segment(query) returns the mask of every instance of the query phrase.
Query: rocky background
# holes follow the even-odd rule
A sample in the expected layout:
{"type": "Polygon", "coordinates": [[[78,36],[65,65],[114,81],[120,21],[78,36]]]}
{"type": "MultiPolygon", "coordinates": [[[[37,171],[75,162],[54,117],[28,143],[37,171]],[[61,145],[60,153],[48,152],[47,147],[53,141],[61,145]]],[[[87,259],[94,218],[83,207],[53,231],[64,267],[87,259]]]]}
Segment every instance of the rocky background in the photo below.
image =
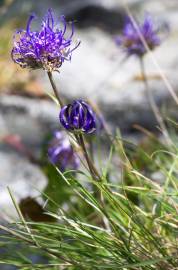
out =
{"type": "MultiPolygon", "coordinates": [[[[99,107],[113,132],[117,125],[125,137],[139,138],[139,134],[134,128],[134,124],[138,124],[157,133],[156,122],[149,106],[140,73],[139,64],[135,58],[125,59],[123,53],[115,46],[114,37],[121,31],[126,13],[122,1],[114,0],[58,0],[28,1],[18,0],[10,1],[8,7],[1,9],[1,34],[6,42],[7,46],[2,43],[0,45],[2,49],[11,48],[11,38],[13,31],[22,22],[24,26],[28,14],[34,10],[41,18],[48,7],[52,7],[58,15],[65,14],[69,20],[76,19],[76,30],[75,37],[82,41],[81,45],[73,55],[72,62],[64,64],[60,74],[55,73],[55,80],[63,96],[69,100],[76,98],[85,98],[94,101],[99,107]],[[9,26],[8,35],[6,30],[9,26]]],[[[9,51],[4,54],[0,68],[1,72],[0,93],[0,176],[0,216],[7,219],[7,212],[9,217],[14,215],[13,208],[6,186],[10,186],[18,201],[28,196],[37,196],[39,190],[45,187],[47,180],[40,168],[31,158],[29,153],[33,152],[38,159],[40,150],[47,134],[58,126],[58,109],[46,94],[52,91],[47,77],[43,71],[23,71],[10,61],[9,51]]],[[[127,0],[126,2],[133,14],[138,19],[142,17],[145,11],[150,12],[158,22],[167,22],[170,26],[170,32],[160,47],[154,52],[154,56],[174,89],[178,94],[178,52],[177,48],[178,40],[178,0],[149,0],[127,0]]],[[[155,100],[164,114],[168,116],[178,117],[176,104],[171,96],[151,58],[146,56],[146,69],[149,80],[150,88],[154,95],[155,100]]]]}

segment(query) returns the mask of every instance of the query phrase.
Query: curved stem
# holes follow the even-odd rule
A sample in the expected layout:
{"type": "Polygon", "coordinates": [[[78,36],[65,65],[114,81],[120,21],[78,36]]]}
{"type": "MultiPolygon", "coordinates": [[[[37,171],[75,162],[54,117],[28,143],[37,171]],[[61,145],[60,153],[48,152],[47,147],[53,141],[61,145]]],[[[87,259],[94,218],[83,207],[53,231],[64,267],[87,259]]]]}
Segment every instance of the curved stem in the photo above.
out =
{"type": "MultiPolygon", "coordinates": [[[[77,135],[79,136],[76,135],[76,138],[79,144],[82,148],[84,155],[88,165],[89,170],[91,175],[94,180],[101,181],[101,177],[98,172],[94,164],[90,158],[89,156],[86,148],[84,139],[82,134],[77,135]]],[[[104,209],[105,205],[105,201],[101,191],[97,189],[96,189],[95,185],[93,185],[93,189],[96,197],[97,198],[99,199],[100,203],[103,207],[104,209]]],[[[106,217],[105,216],[102,220],[103,225],[106,229],[111,230],[110,225],[106,217]]],[[[105,214],[106,216],[106,213],[105,214]]]]}
{"type": "Polygon", "coordinates": [[[61,107],[61,109],[64,105],[62,100],[61,99],[59,94],[55,83],[52,75],[52,72],[48,71],[47,73],[52,87],[55,95],[61,107]]]}
{"type": "Polygon", "coordinates": [[[143,78],[144,83],[150,105],[151,108],[158,123],[164,136],[166,140],[169,144],[172,144],[171,140],[169,136],[168,132],[163,119],[161,115],[158,107],[150,90],[148,86],[148,82],[145,70],[145,67],[143,57],[141,57],[140,60],[140,65],[141,71],[143,78]]]}
{"type": "Polygon", "coordinates": [[[92,177],[96,180],[99,180],[101,178],[98,172],[89,156],[86,148],[84,139],[82,134],[78,134],[80,135],[76,135],[77,140],[79,144],[82,148],[86,161],[92,177]]]}

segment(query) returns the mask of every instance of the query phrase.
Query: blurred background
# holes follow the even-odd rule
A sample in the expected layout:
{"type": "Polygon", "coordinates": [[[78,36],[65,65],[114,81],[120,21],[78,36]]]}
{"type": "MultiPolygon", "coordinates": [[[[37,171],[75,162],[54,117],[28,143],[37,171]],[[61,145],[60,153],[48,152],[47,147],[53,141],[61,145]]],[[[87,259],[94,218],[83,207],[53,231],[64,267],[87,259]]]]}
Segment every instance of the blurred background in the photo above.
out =
{"type": "MultiPolygon", "coordinates": [[[[71,63],[65,63],[62,68],[60,74],[54,74],[55,81],[63,97],[69,100],[78,98],[89,99],[96,103],[106,120],[113,133],[118,126],[125,138],[137,143],[143,140],[143,134],[136,129],[136,124],[158,134],[157,123],[148,103],[143,84],[137,59],[133,58],[125,59],[125,54],[115,45],[115,37],[121,32],[126,14],[123,2],[118,0],[29,0],[0,0],[0,140],[0,217],[7,220],[7,212],[9,217],[14,216],[14,209],[5,186],[10,186],[14,193],[18,202],[25,198],[37,196],[39,190],[43,190],[47,184],[47,178],[37,161],[40,157],[43,146],[46,138],[54,129],[59,128],[58,115],[58,109],[47,94],[51,92],[51,87],[44,71],[35,71],[23,70],[12,62],[10,54],[12,47],[13,34],[16,29],[25,27],[29,14],[35,12],[38,18],[34,23],[34,30],[49,7],[54,10],[56,16],[65,15],[68,21],[75,20],[75,39],[81,39],[81,46],[74,52],[71,63]]],[[[170,26],[170,33],[165,38],[161,46],[154,51],[154,57],[169,80],[174,89],[178,94],[178,0],[126,0],[126,4],[137,19],[142,19],[145,11],[151,13],[157,22],[167,22],[170,26]]],[[[160,76],[159,72],[150,57],[146,55],[146,71],[148,76],[150,88],[158,105],[164,117],[176,119],[178,115],[176,105],[160,76]]]]}

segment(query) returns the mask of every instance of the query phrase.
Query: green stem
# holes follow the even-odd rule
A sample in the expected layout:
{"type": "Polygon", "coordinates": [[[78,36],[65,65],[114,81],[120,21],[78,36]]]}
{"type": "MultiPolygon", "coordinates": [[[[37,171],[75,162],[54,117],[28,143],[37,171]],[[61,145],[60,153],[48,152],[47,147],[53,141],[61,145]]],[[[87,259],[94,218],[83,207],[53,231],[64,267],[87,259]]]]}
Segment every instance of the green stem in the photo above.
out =
{"type": "Polygon", "coordinates": [[[101,178],[97,170],[89,156],[86,148],[84,139],[82,134],[80,134],[76,136],[77,140],[83,151],[88,167],[92,177],[94,178],[92,179],[99,180],[101,178]]]}
{"type": "Polygon", "coordinates": [[[59,94],[55,83],[52,75],[52,72],[48,71],[47,73],[51,84],[52,88],[57,99],[61,107],[61,109],[64,105],[62,100],[61,99],[59,94]]]}
{"type": "MultiPolygon", "coordinates": [[[[90,158],[89,156],[86,148],[84,139],[82,134],[79,134],[78,137],[78,142],[80,146],[81,146],[86,160],[88,165],[88,167],[90,171],[91,177],[92,175],[93,180],[101,181],[101,177],[98,172],[94,164],[90,158]]],[[[105,206],[105,201],[101,191],[93,185],[93,189],[96,197],[100,202],[100,203],[103,207],[104,210],[105,206]]],[[[111,230],[108,220],[104,217],[102,220],[103,225],[105,229],[111,230]]],[[[108,219],[108,216],[107,217],[108,219]]]]}

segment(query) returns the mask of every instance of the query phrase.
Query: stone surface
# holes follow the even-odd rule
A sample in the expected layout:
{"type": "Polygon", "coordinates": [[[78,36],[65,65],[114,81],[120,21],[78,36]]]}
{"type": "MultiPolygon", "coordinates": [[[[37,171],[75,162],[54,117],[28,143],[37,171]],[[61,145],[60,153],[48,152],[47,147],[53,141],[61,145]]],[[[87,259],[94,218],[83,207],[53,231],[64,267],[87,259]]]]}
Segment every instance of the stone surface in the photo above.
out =
{"type": "Polygon", "coordinates": [[[95,6],[101,7],[107,9],[113,10],[117,8],[122,8],[124,2],[130,5],[130,6],[137,5],[143,2],[145,2],[145,0],[128,0],[124,1],[110,0],[84,0],[86,1],[80,0],[53,0],[53,3],[49,0],[45,0],[36,2],[35,0],[28,1],[28,2],[24,0],[17,0],[12,4],[10,12],[14,15],[16,15],[16,9],[18,8],[22,11],[20,12],[26,13],[31,11],[35,11],[42,15],[46,10],[48,7],[52,7],[54,9],[58,10],[58,12],[62,14],[64,13],[67,15],[74,13],[77,11],[87,7],[95,6]]]}
{"type": "Polygon", "coordinates": [[[0,152],[0,162],[1,166],[0,175],[0,190],[1,194],[0,199],[0,213],[1,219],[8,220],[17,216],[16,212],[9,194],[7,189],[7,185],[10,188],[15,197],[17,202],[21,201],[20,200],[29,196],[36,197],[40,195],[40,191],[42,191],[47,184],[47,180],[46,178],[38,166],[30,163],[24,156],[21,156],[14,152],[9,150],[4,151],[1,145],[0,152]]]}
{"type": "Polygon", "coordinates": [[[27,145],[33,150],[40,148],[44,140],[44,137],[52,130],[56,127],[59,126],[58,121],[59,108],[52,102],[44,100],[38,100],[16,96],[12,96],[0,95],[0,120],[1,136],[12,134],[17,134],[21,137],[23,142],[27,145]]]}
{"type": "MultiPolygon", "coordinates": [[[[47,101],[43,101],[15,96],[4,96],[0,95],[0,120],[1,140],[6,136],[11,135],[18,135],[22,142],[27,148],[30,151],[38,158],[41,148],[44,141],[45,136],[58,126],[58,110],[57,106],[55,107],[54,103],[47,101]]],[[[6,213],[16,217],[15,210],[13,206],[9,195],[7,191],[7,186],[9,186],[13,192],[17,201],[28,196],[35,197],[39,195],[39,191],[43,190],[47,183],[47,179],[39,167],[30,162],[25,155],[19,154],[12,148],[8,146],[1,141],[0,145],[0,162],[1,166],[0,175],[0,212],[1,217],[7,218],[6,213]]]]}

